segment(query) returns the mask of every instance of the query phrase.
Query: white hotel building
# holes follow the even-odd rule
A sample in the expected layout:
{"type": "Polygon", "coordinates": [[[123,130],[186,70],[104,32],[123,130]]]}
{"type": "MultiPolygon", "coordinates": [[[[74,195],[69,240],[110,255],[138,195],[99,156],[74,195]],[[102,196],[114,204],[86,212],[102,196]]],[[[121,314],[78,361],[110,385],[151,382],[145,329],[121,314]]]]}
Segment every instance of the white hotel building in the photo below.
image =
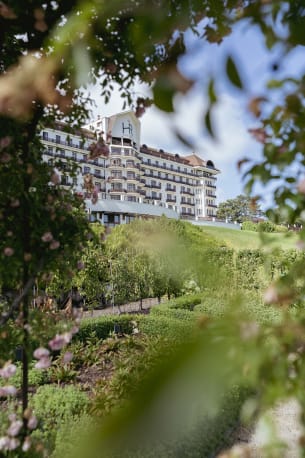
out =
{"type": "Polygon", "coordinates": [[[99,118],[79,131],[69,132],[66,125],[59,123],[53,128],[44,128],[41,133],[42,142],[45,148],[42,158],[56,167],[63,186],[70,187],[75,192],[82,194],[86,200],[86,206],[92,220],[97,220],[109,226],[128,222],[136,217],[145,217],[165,215],[172,218],[183,218],[197,220],[212,219],[216,217],[216,175],[220,172],[210,160],[205,161],[195,154],[183,156],[152,148],[140,142],[140,121],[131,110],[108,117],[99,118]],[[109,148],[102,147],[105,153],[94,159],[90,159],[94,147],[103,143],[109,148]],[[84,187],[84,179],[89,179],[94,188],[95,198],[92,203],[91,195],[84,187]],[[72,178],[69,172],[74,164],[78,173],[72,178]]]}

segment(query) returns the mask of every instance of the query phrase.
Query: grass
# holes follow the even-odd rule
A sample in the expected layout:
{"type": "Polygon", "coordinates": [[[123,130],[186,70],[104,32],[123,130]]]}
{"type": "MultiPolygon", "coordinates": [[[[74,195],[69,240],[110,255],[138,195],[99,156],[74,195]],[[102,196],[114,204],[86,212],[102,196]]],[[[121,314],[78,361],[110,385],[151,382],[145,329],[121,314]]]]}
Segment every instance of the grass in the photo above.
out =
{"type": "Polygon", "coordinates": [[[268,250],[277,248],[284,249],[292,249],[296,248],[297,235],[291,232],[285,233],[267,233],[261,234],[250,231],[237,230],[226,228],[210,226],[201,229],[206,233],[213,236],[219,240],[221,240],[228,246],[236,250],[243,249],[255,249],[260,248],[268,250]]]}

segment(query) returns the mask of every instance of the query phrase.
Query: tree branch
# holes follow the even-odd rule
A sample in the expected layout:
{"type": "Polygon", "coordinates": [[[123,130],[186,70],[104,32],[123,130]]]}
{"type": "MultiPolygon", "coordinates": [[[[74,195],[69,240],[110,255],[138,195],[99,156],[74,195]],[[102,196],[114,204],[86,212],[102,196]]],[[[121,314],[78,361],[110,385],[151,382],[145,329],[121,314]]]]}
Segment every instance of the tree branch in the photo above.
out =
{"type": "Polygon", "coordinates": [[[35,274],[30,277],[24,287],[21,293],[15,298],[8,311],[1,314],[0,322],[0,326],[6,324],[9,319],[12,318],[13,314],[18,310],[20,302],[22,301],[34,284],[37,273],[40,271],[43,265],[43,260],[41,259],[38,264],[35,274]]]}

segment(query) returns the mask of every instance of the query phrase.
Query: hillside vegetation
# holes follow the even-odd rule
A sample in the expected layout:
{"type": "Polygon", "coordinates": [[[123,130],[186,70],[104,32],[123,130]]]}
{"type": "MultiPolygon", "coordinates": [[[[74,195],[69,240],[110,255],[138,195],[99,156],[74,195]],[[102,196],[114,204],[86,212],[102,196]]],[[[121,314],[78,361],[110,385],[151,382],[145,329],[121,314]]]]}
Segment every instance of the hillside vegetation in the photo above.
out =
{"type": "Polygon", "coordinates": [[[245,249],[258,249],[269,250],[275,248],[286,250],[296,248],[297,236],[296,234],[291,232],[285,233],[260,233],[249,231],[241,231],[227,228],[217,227],[210,227],[206,226],[202,230],[208,235],[215,237],[216,240],[221,241],[227,246],[236,250],[245,249]]]}

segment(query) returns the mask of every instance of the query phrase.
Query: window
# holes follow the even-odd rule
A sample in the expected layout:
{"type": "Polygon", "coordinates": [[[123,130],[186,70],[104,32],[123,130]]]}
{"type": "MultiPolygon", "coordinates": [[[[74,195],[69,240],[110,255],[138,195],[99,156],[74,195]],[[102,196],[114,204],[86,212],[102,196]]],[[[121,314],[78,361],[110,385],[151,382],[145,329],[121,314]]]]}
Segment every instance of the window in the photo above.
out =
{"type": "Polygon", "coordinates": [[[101,183],[97,182],[94,183],[97,191],[100,191],[101,187],[101,183]]]}
{"type": "Polygon", "coordinates": [[[76,152],[72,152],[72,156],[73,160],[76,160],[77,159],[76,152]]]}
{"type": "Polygon", "coordinates": [[[61,184],[63,185],[67,185],[69,184],[68,179],[68,177],[64,175],[62,175],[61,178],[61,184]]]}
{"type": "Polygon", "coordinates": [[[100,176],[101,175],[101,171],[99,169],[95,169],[94,172],[96,175],[100,176]]]}
{"type": "Polygon", "coordinates": [[[131,202],[136,202],[137,200],[136,196],[129,196],[128,195],[127,200],[131,202]]]}
{"type": "Polygon", "coordinates": [[[61,143],[61,139],[60,135],[56,135],[56,143],[61,143]]]}
{"type": "Polygon", "coordinates": [[[115,224],[119,224],[120,222],[120,215],[114,215],[114,222],[115,224]]]}
{"type": "Polygon", "coordinates": [[[86,166],[84,168],[84,173],[90,173],[90,167],[86,166]]]}
{"type": "Polygon", "coordinates": [[[43,140],[48,140],[48,132],[43,131],[43,140]]]}
{"type": "Polygon", "coordinates": [[[53,164],[53,159],[49,159],[48,161],[48,165],[52,166],[53,164]]]}
{"type": "Polygon", "coordinates": [[[127,184],[127,191],[132,192],[134,192],[136,189],[135,184],[127,184]]]}

